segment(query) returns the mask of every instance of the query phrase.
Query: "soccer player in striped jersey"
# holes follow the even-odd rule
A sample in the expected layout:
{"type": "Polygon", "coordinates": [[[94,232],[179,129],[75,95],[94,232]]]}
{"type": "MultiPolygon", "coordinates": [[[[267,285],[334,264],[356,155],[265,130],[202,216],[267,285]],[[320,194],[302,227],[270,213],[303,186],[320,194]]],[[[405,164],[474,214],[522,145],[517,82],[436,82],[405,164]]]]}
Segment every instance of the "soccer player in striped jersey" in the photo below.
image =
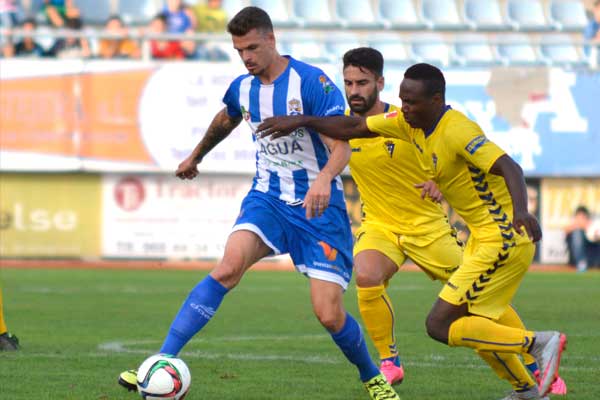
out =
{"type": "Polygon", "coordinates": [[[531,331],[506,320],[512,299],[533,259],[535,243],[542,237],[538,221],[527,210],[526,188],[521,168],[503,151],[486,137],[477,124],[445,104],[445,80],[441,71],[432,65],[422,63],[408,68],[400,87],[401,110],[364,118],[356,116],[335,116],[326,118],[306,116],[270,118],[258,127],[262,136],[280,137],[300,127],[310,128],[335,138],[348,139],[381,136],[402,139],[414,144],[414,151],[425,170],[432,171],[434,178],[446,200],[465,221],[471,232],[461,264],[442,289],[427,319],[427,331],[432,338],[451,346],[470,347],[491,358],[502,358],[507,375],[524,368],[518,356],[529,353],[535,358],[540,370],[539,387],[527,381],[523,388],[514,390],[506,399],[544,399],[558,375],[561,355],[566,343],[566,336],[556,331],[531,331]]]}
{"type": "MultiPolygon", "coordinates": [[[[256,262],[269,255],[289,253],[297,270],[309,278],[311,301],[315,315],[350,362],[356,366],[361,379],[372,400],[400,399],[370,358],[362,332],[356,320],[344,309],[343,294],[351,277],[352,267],[352,236],[339,174],[347,164],[351,154],[348,143],[323,137],[315,130],[301,128],[281,140],[261,139],[255,128],[266,118],[279,115],[312,115],[319,116],[344,115],[344,98],[340,91],[321,70],[277,52],[272,23],[267,13],[256,7],[245,7],[227,24],[234,45],[249,72],[232,82],[223,99],[226,107],[215,116],[204,137],[189,156],[178,167],[176,175],[183,179],[194,179],[198,174],[197,164],[243,120],[249,125],[256,149],[257,168],[252,187],[242,203],[240,212],[226,244],[223,258],[210,273],[191,291],[174,320],[160,352],[177,355],[184,345],[213,317],[226,294],[237,285],[246,271],[256,262]]],[[[135,370],[121,373],[119,383],[130,390],[135,390],[135,370]]]]}

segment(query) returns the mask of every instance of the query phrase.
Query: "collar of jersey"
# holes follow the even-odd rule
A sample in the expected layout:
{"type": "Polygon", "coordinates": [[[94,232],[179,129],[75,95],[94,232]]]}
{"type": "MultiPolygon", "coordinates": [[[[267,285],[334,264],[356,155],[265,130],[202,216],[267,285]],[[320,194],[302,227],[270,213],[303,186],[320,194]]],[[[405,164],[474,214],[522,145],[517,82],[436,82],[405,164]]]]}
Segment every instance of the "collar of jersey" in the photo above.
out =
{"type": "Polygon", "coordinates": [[[434,132],[438,125],[440,121],[443,117],[447,111],[451,109],[451,107],[450,105],[446,105],[442,113],[439,117],[437,121],[435,123],[432,128],[424,132],[426,138],[432,134],[434,132]]]}

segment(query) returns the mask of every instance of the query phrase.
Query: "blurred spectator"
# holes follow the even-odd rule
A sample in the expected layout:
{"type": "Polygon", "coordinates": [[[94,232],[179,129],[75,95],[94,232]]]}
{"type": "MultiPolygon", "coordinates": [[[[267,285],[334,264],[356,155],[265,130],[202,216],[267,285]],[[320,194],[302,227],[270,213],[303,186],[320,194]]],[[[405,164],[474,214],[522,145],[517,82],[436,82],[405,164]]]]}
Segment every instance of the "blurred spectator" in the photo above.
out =
{"type": "Polygon", "coordinates": [[[20,14],[20,10],[16,0],[0,0],[0,49],[6,57],[7,52],[12,52],[12,43],[10,39],[11,35],[11,29],[15,27],[18,23],[18,17],[20,14]]]}
{"type": "Polygon", "coordinates": [[[195,23],[195,17],[192,11],[184,4],[182,0],[166,0],[166,4],[162,13],[166,16],[167,24],[167,33],[189,33],[194,31],[195,23]]]}
{"type": "MultiPolygon", "coordinates": [[[[186,58],[186,53],[180,41],[174,40],[152,39],[150,41],[150,49],[152,57],[156,59],[182,59],[186,58]]],[[[164,34],[167,30],[167,16],[161,13],[155,16],[150,22],[148,29],[148,33],[153,34],[164,34]]]]}
{"type": "Polygon", "coordinates": [[[572,222],[565,228],[566,238],[569,254],[569,264],[575,266],[579,272],[585,272],[589,267],[596,266],[600,266],[600,222],[594,222],[591,217],[588,209],[584,206],[578,206],[575,212],[572,222]]]}
{"type": "Polygon", "coordinates": [[[66,24],[67,20],[72,19],[79,19],[79,11],[75,5],[74,0],[44,0],[44,12],[50,23],[55,27],[63,28],[66,24]]]}
{"type": "Polygon", "coordinates": [[[10,29],[18,24],[18,18],[20,10],[16,0],[0,0],[0,27],[3,29],[10,29]]]}
{"type": "Polygon", "coordinates": [[[596,0],[591,11],[591,15],[590,20],[584,32],[584,38],[594,44],[594,50],[592,50],[591,46],[585,46],[584,51],[587,56],[595,57],[597,59],[592,61],[596,62],[600,62],[600,0],[596,0]]]}
{"type": "MultiPolygon", "coordinates": [[[[48,51],[48,55],[60,58],[85,58],[90,57],[91,53],[88,41],[85,38],[69,37],[58,39],[48,51]]],[[[74,31],[80,31],[82,27],[81,19],[77,18],[68,18],[65,22],[65,28],[74,31]]]]}
{"type": "Polygon", "coordinates": [[[205,2],[202,1],[192,7],[196,21],[196,31],[201,32],[222,33],[226,32],[226,27],[228,20],[227,12],[222,8],[222,0],[208,0],[205,2]]]}
{"type": "Polygon", "coordinates": [[[138,44],[133,40],[125,38],[128,34],[128,30],[119,16],[114,15],[108,18],[103,32],[122,36],[122,38],[110,38],[101,39],[99,42],[98,54],[100,58],[108,59],[113,58],[139,58],[141,54],[138,44]]]}
{"type": "MultiPolygon", "coordinates": [[[[35,41],[35,37],[33,36],[26,35],[15,45],[6,47],[4,53],[4,57],[41,57],[45,55],[44,49],[35,41]]],[[[25,19],[22,24],[21,29],[28,33],[34,33],[37,27],[36,21],[32,18],[25,19]]]]}

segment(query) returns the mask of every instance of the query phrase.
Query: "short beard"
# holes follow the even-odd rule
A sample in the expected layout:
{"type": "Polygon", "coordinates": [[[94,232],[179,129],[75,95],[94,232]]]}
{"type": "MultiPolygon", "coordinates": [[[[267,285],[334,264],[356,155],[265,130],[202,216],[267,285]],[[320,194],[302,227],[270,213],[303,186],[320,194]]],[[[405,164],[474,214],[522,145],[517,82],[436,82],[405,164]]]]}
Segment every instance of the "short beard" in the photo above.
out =
{"type": "Polygon", "coordinates": [[[348,99],[349,107],[352,112],[356,114],[362,114],[367,112],[372,109],[376,102],[377,102],[378,96],[378,92],[374,91],[367,99],[363,99],[365,100],[364,104],[359,106],[353,105],[351,103],[352,98],[348,99]]]}

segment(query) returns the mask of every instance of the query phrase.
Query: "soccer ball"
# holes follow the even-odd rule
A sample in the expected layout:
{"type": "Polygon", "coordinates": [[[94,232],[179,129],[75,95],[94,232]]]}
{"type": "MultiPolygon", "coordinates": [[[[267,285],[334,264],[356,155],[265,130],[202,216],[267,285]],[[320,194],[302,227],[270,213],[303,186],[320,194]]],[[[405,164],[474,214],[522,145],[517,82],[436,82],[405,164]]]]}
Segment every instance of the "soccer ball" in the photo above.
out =
{"type": "Polygon", "coordinates": [[[183,400],[188,391],[191,383],[191,376],[188,368],[183,360],[167,354],[156,354],[146,359],[141,365],[138,370],[137,377],[137,383],[138,391],[144,400],[162,400],[166,399],[179,400],[183,400]]]}

